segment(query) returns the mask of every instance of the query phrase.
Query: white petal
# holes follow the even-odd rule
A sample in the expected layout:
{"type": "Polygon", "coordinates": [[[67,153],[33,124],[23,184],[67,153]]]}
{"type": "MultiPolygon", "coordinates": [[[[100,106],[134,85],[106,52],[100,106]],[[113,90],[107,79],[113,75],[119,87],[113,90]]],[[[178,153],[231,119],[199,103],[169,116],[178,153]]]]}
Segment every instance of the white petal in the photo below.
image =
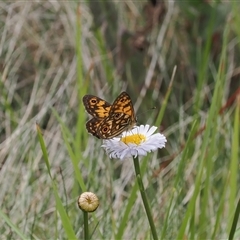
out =
{"type": "Polygon", "coordinates": [[[150,136],[156,131],[157,127],[153,126],[148,130],[147,135],[148,136],[150,136]]]}
{"type": "Polygon", "coordinates": [[[123,132],[122,137],[130,136],[136,134],[140,134],[144,135],[146,139],[144,140],[138,145],[134,143],[125,143],[121,141],[121,138],[117,137],[112,139],[106,140],[103,141],[103,143],[102,147],[104,148],[111,158],[118,158],[122,159],[127,158],[132,156],[136,157],[137,155],[144,156],[149,152],[155,151],[159,148],[161,148],[165,147],[165,143],[167,142],[165,136],[159,133],[153,133],[156,131],[157,127],[154,126],[150,127],[150,125],[140,125],[138,128],[138,126],[129,131],[125,132],[123,132]]]}
{"type": "Polygon", "coordinates": [[[140,132],[146,135],[149,129],[150,125],[144,125],[146,126],[142,125],[139,127],[143,127],[141,129],[142,131],[140,132]]]}

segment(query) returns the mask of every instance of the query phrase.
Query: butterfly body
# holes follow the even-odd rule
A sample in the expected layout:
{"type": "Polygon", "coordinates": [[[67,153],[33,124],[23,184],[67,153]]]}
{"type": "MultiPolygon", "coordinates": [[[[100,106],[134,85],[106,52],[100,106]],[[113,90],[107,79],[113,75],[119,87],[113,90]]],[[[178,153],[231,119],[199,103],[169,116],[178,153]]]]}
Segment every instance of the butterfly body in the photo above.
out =
{"type": "Polygon", "coordinates": [[[136,123],[136,118],[132,102],[130,96],[126,92],[122,92],[116,99],[112,105],[102,99],[92,95],[85,95],[83,98],[83,103],[87,112],[94,117],[86,123],[86,127],[87,131],[98,138],[103,139],[109,139],[115,137],[119,135],[124,131],[131,130],[136,123]]]}

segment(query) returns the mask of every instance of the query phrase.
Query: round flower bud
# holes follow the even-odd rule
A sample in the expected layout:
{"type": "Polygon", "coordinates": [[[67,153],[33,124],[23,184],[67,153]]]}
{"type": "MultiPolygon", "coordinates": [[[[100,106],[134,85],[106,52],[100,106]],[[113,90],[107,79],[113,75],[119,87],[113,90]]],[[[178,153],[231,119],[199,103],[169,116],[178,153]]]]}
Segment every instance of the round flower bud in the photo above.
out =
{"type": "Polygon", "coordinates": [[[81,194],[78,199],[78,205],[80,209],[86,212],[91,212],[95,211],[98,207],[99,205],[99,201],[97,197],[94,193],[90,192],[85,192],[81,194]]]}

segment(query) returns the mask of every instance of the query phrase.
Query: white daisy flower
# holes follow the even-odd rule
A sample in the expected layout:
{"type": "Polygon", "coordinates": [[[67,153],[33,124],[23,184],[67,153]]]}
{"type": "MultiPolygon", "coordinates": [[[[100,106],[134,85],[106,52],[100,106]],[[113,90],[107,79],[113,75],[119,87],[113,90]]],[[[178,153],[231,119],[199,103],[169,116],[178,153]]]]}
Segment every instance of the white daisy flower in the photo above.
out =
{"type": "Polygon", "coordinates": [[[134,156],[132,157],[141,156],[146,156],[148,152],[156,151],[159,148],[164,148],[167,141],[165,136],[159,133],[154,133],[158,127],[147,125],[141,125],[136,127],[129,131],[123,132],[121,137],[117,137],[103,141],[102,147],[106,150],[107,154],[109,154],[110,158],[118,158],[122,160],[124,158],[134,156]]]}

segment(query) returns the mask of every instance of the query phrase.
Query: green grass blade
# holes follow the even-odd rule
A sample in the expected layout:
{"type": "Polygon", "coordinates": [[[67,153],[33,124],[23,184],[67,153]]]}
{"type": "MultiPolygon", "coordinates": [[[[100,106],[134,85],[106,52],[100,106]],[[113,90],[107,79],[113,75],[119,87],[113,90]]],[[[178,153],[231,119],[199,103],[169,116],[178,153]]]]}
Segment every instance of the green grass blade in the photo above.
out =
{"type": "Polygon", "coordinates": [[[64,229],[68,239],[77,239],[76,237],[73,229],[69,218],[66,212],[59,196],[58,193],[56,185],[52,177],[50,170],[50,166],[49,162],[48,157],[46,146],[39,126],[37,125],[36,124],[38,138],[40,143],[43,154],[43,157],[45,161],[48,171],[48,173],[52,181],[52,186],[56,204],[56,208],[61,218],[64,229]]]}
{"type": "Polygon", "coordinates": [[[216,119],[218,115],[219,107],[219,103],[218,99],[222,99],[221,92],[221,86],[223,85],[224,79],[223,77],[225,73],[224,70],[224,66],[226,66],[226,43],[228,35],[228,28],[226,28],[224,34],[224,40],[225,44],[223,44],[223,48],[220,62],[219,67],[218,75],[213,95],[212,102],[209,112],[208,118],[206,124],[206,128],[204,134],[202,146],[200,150],[202,154],[199,159],[199,166],[197,176],[195,182],[195,188],[194,190],[193,195],[188,205],[188,209],[187,210],[178,234],[176,239],[183,239],[184,237],[184,233],[185,233],[188,222],[190,219],[195,208],[196,201],[201,189],[201,182],[205,164],[205,154],[209,145],[209,144],[213,144],[213,141],[210,141],[211,137],[211,131],[216,121],[216,119]]]}
{"type": "Polygon", "coordinates": [[[240,97],[238,97],[237,100],[236,108],[235,112],[234,123],[232,139],[232,150],[231,155],[230,172],[229,187],[230,191],[229,202],[229,212],[232,213],[235,211],[235,215],[233,223],[231,216],[229,219],[229,225],[228,227],[230,232],[230,236],[233,237],[234,233],[235,232],[233,232],[236,227],[236,220],[238,219],[239,215],[239,201],[236,210],[235,207],[235,200],[237,195],[237,191],[239,190],[238,182],[239,162],[239,142],[240,130],[239,126],[240,118],[240,97]]]}
{"type": "Polygon", "coordinates": [[[80,159],[82,159],[82,155],[78,158],[74,152],[69,142],[74,142],[74,140],[69,130],[64,123],[58,114],[55,110],[56,109],[52,109],[53,112],[55,116],[59,122],[61,126],[61,129],[65,145],[67,149],[74,168],[76,178],[83,192],[86,191],[86,186],[84,182],[83,178],[80,171],[79,170],[78,164],[80,159]]]}
{"type": "Polygon", "coordinates": [[[194,103],[195,110],[194,108],[195,112],[193,113],[197,113],[201,107],[202,105],[203,98],[201,98],[202,90],[205,82],[207,78],[207,70],[209,62],[209,57],[211,48],[212,38],[213,28],[216,20],[216,16],[217,10],[216,12],[217,4],[218,3],[214,3],[214,5],[212,8],[210,16],[211,16],[210,20],[208,24],[207,31],[207,39],[204,50],[203,51],[203,55],[201,59],[200,57],[200,61],[198,73],[198,80],[197,82],[198,84],[195,99],[195,105],[194,103]]]}
{"type": "MultiPolygon", "coordinates": [[[[72,162],[75,173],[76,179],[77,179],[82,191],[86,191],[86,186],[84,182],[83,177],[80,171],[79,170],[78,164],[79,160],[75,154],[74,154],[73,150],[70,145],[68,141],[68,139],[66,133],[62,127],[63,140],[64,138],[65,144],[66,146],[71,160],[72,162]]],[[[81,156],[80,159],[82,159],[81,156]]]]}
{"type": "Polygon", "coordinates": [[[1,208],[0,210],[0,216],[3,221],[12,229],[10,230],[14,232],[18,235],[19,239],[28,239],[28,237],[24,235],[21,231],[11,220],[4,212],[2,212],[1,208]]]}
{"type": "Polygon", "coordinates": [[[214,226],[213,232],[211,236],[211,239],[216,239],[218,229],[219,229],[223,216],[224,212],[224,206],[226,199],[226,194],[229,188],[229,179],[227,178],[225,182],[225,184],[223,188],[222,194],[219,195],[223,197],[220,198],[220,201],[218,205],[218,210],[216,216],[216,220],[214,226]]]}
{"type": "MultiPolygon", "coordinates": [[[[229,236],[229,240],[235,239],[234,238],[234,236],[236,232],[236,228],[237,226],[240,213],[240,199],[239,199],[236,209],[234,216],[234,217],[231,228],[229,236]]],[[[240,235],[240,228],[237,233],[239,235],[237,236],[235,237],[239,237],[240,235]]]]}
{"type": "MultiPolygon", "coordinates": [[[[122,239],[124,232],[125,228],[126,230],[129,215],[130,215],[131,210],[136,200],[137,195],[138,187],[137,179],[136,179],[132,188],[132,190],[129,196],[127,205],[124,212],[123,217],[120,222],[119,225],[119,227],[117,232],[115,235],[115,239],[122,239]]],[[[141,172],[143,176],[145,172],[146,172],[148,160],[149,160],[149,157],[146,157],[142,159],[141,168],[141,172]]]]}
{"type": "Polygon", "coordinates": [[[77,75],[77,79],[76,85],[78,93],[78,105],[79,103],[77,118],[76,131],[76,135],[74,143],[74,151],[77,159],[80,159],[82,150],[85,146],[86,134],[84,134],[85,128],[85,116],[84,107],[82,103],[82,97],[86,94],[88,83],[88,79],[85,79],[83,73],[83,62],[82,41],[82,20],[81,22],[82,16],[80,4],[77,8],[76,19],[76,47],[77,69],[76,68],[77,75]]]}
{"type": "Polygon", "coordinates": [[[163,105],[162,103],[161,109],[157,117],[156,123],[155,121],[156,126],[159,126],[160,125],[164,115],[164,113],[166,109],[168,100],[170,96],[173,84],[174,77],[177,69],[175,65],[173,72],[170,83],[169,84],[166,94],[164,98],[163,105]]]}

